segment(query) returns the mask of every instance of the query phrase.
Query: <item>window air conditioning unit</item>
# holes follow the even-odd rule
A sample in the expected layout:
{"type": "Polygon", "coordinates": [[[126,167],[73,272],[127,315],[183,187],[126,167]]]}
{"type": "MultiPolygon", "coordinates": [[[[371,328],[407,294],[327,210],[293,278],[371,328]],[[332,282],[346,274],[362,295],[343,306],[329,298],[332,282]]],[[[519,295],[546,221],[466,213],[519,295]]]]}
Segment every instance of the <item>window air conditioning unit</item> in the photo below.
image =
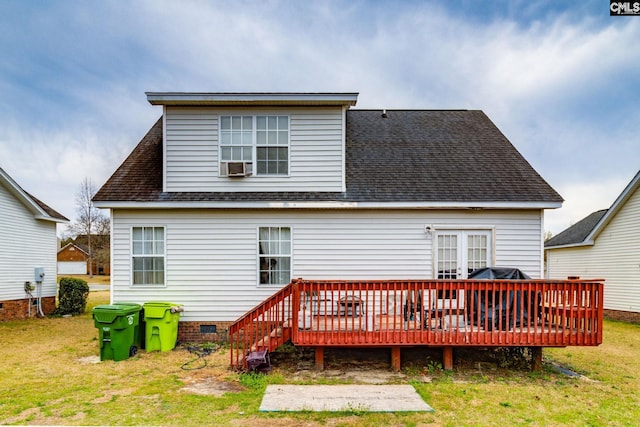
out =
{"type": "Polygon", "coordinates": [[[221,175],[229,177],[244,177],[252,175],[252,162],[221,162],[220,166],[221,168],[221,175]]]}

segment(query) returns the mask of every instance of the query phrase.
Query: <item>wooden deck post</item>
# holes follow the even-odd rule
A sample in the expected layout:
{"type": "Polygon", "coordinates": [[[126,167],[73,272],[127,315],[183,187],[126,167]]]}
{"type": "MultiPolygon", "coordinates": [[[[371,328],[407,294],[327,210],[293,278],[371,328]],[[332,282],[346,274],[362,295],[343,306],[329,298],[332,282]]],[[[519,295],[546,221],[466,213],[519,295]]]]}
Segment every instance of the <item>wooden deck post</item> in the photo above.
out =
{"type": "Polygon", "coordinates": [[[392,369],[396,372],[399,372],[401,368],[401,348],[397,346],[391,348],[391,365],[392,369]]]}
{"type": "Polygon", "coordinates": [[[445,370],[452,370],[453,368],[453,347],[449,346],[443,348],[443,366],[445,370]]]}
{"type": "Polygon", "coordinates": [[[323,371],[324,369],[324,348],[322,347],[316,347],[315,350],[315,369],[318,371],[323,371]]]}
{"type": "Polygon", "coordinates": [[[534,371],[541,371],[542,369],[542,358],[543,348],[541,347],[531,347],[532,358],[531,365],[531,370],[534,371]]]}

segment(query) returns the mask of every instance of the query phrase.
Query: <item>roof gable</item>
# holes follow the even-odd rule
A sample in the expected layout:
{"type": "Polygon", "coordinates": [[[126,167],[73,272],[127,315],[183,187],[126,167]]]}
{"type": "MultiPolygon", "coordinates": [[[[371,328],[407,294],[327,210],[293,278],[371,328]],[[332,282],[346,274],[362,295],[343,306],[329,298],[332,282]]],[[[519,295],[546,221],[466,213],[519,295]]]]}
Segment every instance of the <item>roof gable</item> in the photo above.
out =
{"type": "Polygon", "coordinates": [[[591,214],[577,223],[558,234],[545,243],[545,248],[549,249],[568,246],[588,245],[592,244],[597,237],[602,232],[624,205],[640,187],[640,170],[613,203],[610,208],[598,211],[591,214]]]}
{"type": "Polygon", "coordinates": [[[60,248],[57,252],[60,253],[65,251],[71,248],[74,248],[78,250],[88,257],[89,253],[88,249],[83,246],[73,242],[68,242],[64,247],[60,248]]]}
{"type": "Polygon", "coordinates": [[[31,212],[32,212],[35,218],[55,222],[68,222],[68,219],[40,200],[30,194],[24,190],[0,167],[0,184],[4,184],[12,195],[18,200],[31,212]]]}

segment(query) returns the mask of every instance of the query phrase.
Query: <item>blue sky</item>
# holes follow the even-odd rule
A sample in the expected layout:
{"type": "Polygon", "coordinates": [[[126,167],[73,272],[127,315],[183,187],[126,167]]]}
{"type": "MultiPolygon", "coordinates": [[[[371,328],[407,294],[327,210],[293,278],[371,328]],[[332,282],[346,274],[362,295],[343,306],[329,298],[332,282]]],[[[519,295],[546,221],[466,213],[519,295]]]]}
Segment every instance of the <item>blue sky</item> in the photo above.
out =
{"type": "Polygon", "coordinates": [[[357,108],[482,109],[535,168],[565,199],[564,208],[546,212],[546,229],[556,234],[595,210],[609,207],[640,167],[640,17],[610,17],[608,1],[482,1],[478,0],[440,1],[80,1],[0,0],[0,166],[28,191],[68,217],[75,218],[75,196],[85,176],[101,186],[161,114],[161,108],[148,105],[144,91],[217,91],[360,92],[357,108]]]}

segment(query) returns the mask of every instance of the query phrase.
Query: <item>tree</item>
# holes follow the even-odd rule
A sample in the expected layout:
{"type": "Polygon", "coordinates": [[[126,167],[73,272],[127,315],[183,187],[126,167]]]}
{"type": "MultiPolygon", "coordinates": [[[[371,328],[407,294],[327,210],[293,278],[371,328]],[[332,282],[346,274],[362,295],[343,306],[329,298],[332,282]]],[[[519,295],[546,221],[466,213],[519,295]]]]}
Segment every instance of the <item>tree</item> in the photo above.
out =
{"type": "Polygon", "coordinates": [[[76,207],[77,219],[67,227],[67,230],[75,235],[87,235],[87,247],[89,254],[89,276],[93,278],[94,252],[92,238],[92,234],[104,235],[109,233],[109,229],[108,225],[109,219],[104,213],[94,206],[92,199],[97,190],[91,179],[85,177],[80,186],[80,189],[76,195],[76,207]]]}

